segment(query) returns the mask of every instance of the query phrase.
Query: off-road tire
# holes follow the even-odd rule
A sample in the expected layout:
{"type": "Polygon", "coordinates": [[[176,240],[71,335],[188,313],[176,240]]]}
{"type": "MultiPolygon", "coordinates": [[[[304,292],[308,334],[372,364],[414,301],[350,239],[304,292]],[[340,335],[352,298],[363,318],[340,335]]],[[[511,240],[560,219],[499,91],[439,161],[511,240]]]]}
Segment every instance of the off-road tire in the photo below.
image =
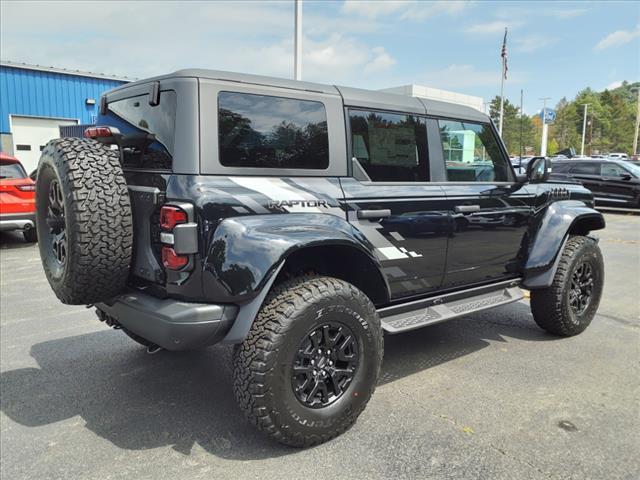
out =
{"type": "Polygon", "coordinates": [[[531,291],[531,309],[535,321],[542,329],[559,336],[572,336],[583,332],[591,322],[598,308],[602,293],[604,281],[604,265],[602,255],[596,241],[588,237],[582,236],[571,236],[567,241],[561,255],[556,273],[551,286],[543,289],[536,289],[531,291]],[[570,306],[570,295],[572,274],[584,263],[588,263],[593,273],[593,288],[589,302],[584,311],[577,314],[570,306]]]}
{"type": "Polygon", "coordinates": [[[250,422],[279,442],[293,447],[308,447],[325,442],[339,435],[351,427],[365,407],[375,389],[383,356],[383,335],[379,319],[374,306],[366,295],[351,284],[334,278],[317,276],[303,276],[279,284],[270,292],[253,324],[246,340],[235,349],[233,355],[234,393],[241,408],[250,422]],[[315,328],[334,321],[346,325],[357,339],[359,363],[351,382],[334,402],[319,408],[306,407],[296,396],[292,383],[292,366],[302,340],[315,328]]]}
{"type": "Polygon", "coordinates": [[[23,230],[23,237],[25,241],[29,243],[33,243],[37,242],[38,238],[37,236],[37,232],[36,228],[28,228],[30,229],[23,230]]]}
{"type": "Polygon", "coordinates": [[[58,298],[65,304],[91,304],[109,299],[119,294],[126,285],[131,262],[133,237],[131,205],[126,183],[117,152],[94,140],[74,138],[64,138],[50,141],[43,150],[39,164],[36,185],[36,221],[41,259],[47,279],[58,298]],[[49,212],[53,203],[50,197],[53,181],[62,198],[56,203],[64,213],[58,217],[58,228],[64,228],[64,261],[60,261],[52,245],[54,234],[51,228],[52,216],[49,212]]]}

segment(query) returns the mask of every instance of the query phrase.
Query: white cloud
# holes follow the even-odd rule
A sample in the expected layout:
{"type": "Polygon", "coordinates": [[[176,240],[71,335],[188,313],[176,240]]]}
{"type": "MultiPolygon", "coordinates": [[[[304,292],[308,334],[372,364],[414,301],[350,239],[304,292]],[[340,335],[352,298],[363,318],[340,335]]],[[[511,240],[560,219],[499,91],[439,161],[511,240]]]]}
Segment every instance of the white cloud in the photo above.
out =
{"type": "MultiPolygon", "coordinates": [[[[165,1],[154,3],[153,9],[145,2],[48,2],[32,3],[2,2],[1,55],[3,60],[8,60],[141,78],[190,67],[235,71],[291,78],[293,71],[293,9],[291,3],[233,2],[190,2],[186,5],[180,2],[165,1]]],[[[336,29],[352,32],[342,24],[332,27],[332,19],[310,14],[304,16],[303,63],[303,80],[337,83],[357,82],[362,73],[381,73],[395,64],[395,59],[381,47],[357,40],[350,34],[337,34],[336,29]]]]}
{"type": "Polygon", "coordinates": [[[512,28],[522,25],[522,21],[513,21],[499,20],[495,21],[489,22],[472,25],[468,27],[463,30],[467,33],[474,34],[491,34],[500,32],[504,32],[505,27],[512,28]]]}
{"type": "Polygon", "coordinates": [[[619,80],[620,81],[615,81],[606,86],[606,89],[611,90],[618,88],[623,85],[623,81],[619,80]]]}
{"type": "MultiPolygon", "coordinates": [[[[453,64],[443,69],[431,71],[425,74],[423,84],[438,88],[447,89],[473,87],[499,86],[501,71],[497,65],[495,70],[478,70],[473,65],[465,64],[453,64]]],[[[508,78],[510,82],[518,83],[524,81],[524,76],[516,72],[509,72],[508,78]]]]}
{"type": "Polygon", "coordinates": [[[371,19],[381,16],[385,16],[403,10],[413,2],[405,0],[389,1],[379,0],[381,1],[372,1],[346,0],[341,9],[343,13],[350,14],[356,14],[364,16],[371,19]]]}
{"type": "Polygon", "coordinates": [[[556,43],[557,39],[546,36],[536,35],[529,35],[521,37],[514,37],[514,43],[516,47],[515,50],[525,53],[531,53],[550,45],[556,43]]]}
{"type": "Polygon", "coordinates": [[[364,73],[368,74],[381,72],[386,71],[392,67],[396,62],[394,58],[387,53],[383,47],[375,47],[372,51],[374,58],[365,65],[364,69],[364,73]]]}
{"type": "Polygon", "coordinates": [[[543,8],[542,11],[544,15],[558,19],[566,19],[573,18],[584,15],[587,11],[587,9],[580,8],[568,9],[551,9],[543,8]]]}
{"type": "Polygon", "coordinates": [[[635,30],[618,30],[609,34],[601,40],[595,45],[594,50],[601,51],[612,47],[619,46],[626,44],[632,41],[640,36],[640,25],[638,25],[635,30]]]}
{"type": "Polygon", "coordinates": [[[385,17],[394,16],[402,20],[421,21],[441,14],[452,15],[458,14],[469,6],[474,2],[457,0],[426,1],[412,0],[380,0],[376,1],[346,0],[342,6],[341,11],[346,14],[352,14],[362,16],[372,20],[381,17],[385,17]]]}

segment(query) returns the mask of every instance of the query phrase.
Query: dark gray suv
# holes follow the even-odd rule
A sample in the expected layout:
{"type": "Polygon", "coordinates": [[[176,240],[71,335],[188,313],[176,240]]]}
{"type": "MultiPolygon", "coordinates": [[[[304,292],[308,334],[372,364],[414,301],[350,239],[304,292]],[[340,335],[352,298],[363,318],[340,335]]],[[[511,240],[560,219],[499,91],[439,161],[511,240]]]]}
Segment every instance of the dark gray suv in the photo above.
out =
{"type": "Polygon", "coordinates": [[[589,325],[598,307],[604,281],[603,262],[596,240],[589,233],[605,227],[603,216],[593,209],[593,195],[576,183],[549,183],[549,160],[542,158],[529,162],[526,175],[516,176],[491,119],[474,109],[441,102],[351,88],[205,70],[184,70],[119,87],[102,96],[98,124],[85,132],[86,139],[57,139],[48,144],[42,154],[37,175],[37,224],[42,262],[50,285],[63,303],[95,305],[99,318],[151,350],[185,350],[221,343],[233,344],[234,392],[249,421],[278,441],[295,446],[311,446],[338,436],[354,423],[375,390],[383,355],[383,333],[400,333],[522,299],[521,286],[530,289],[533,318],[543,329],[560,336],[577,335],[589,325]]]}

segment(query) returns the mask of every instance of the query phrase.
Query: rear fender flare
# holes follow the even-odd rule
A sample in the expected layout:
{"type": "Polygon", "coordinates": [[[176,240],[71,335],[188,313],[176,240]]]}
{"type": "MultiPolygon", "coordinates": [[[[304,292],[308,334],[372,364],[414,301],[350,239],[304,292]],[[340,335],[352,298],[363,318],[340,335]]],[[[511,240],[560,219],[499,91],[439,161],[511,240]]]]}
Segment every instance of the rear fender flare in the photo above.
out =
{"type": "Polygon", "coordinates": [[[235,344],[244,341],[267,295],[290,255],[302,249],[321,246],[348,246],[366,254],[377,268],[388,292],[388,286],[373,251],[373,247],[361,233],[340,217],[323,214],[280,214],[227,218],[217,227],[210,241],[204,264],[204,293],[223,295],[226,302],[236,303],[240,307],[234,323],[222,342],[235,344]]]}
{"type": "Polygon", "coordinates": [[[206,297],[214,301],[242,303],[251,299],[264,289],[267,282],[290,254],[303,248],[327,245],[340,245],[354,248],[365,254],[376,266],[380,272],[380,265],[374,253],[374,247],[362,234],[344,219],[334,215],[308,213],[295,213],[291,214],[269,214],[265,215],[227,218],[220,223],[213,233],[207,247],[203,263],[203,288],[206,297]]]}

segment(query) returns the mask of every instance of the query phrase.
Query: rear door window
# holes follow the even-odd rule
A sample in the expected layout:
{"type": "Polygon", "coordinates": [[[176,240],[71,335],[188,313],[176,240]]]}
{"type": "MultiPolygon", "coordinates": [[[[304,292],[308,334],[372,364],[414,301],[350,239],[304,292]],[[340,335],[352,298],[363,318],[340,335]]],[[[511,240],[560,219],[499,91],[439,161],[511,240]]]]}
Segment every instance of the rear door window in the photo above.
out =
{"type": "Polygon", "coordinates": [[[371,180],[375,182],[417,182],[429,180],[429,171],[425,122],[423,118],[414,115],[350,109],[349,114],[350,121],[352,154],[362,166],[371,180]]]}
{"type": "Polygon", "coordinates": [[[503,154],[489,124],[446,120],[438,120],[448,181],[482,182],[511,181],[511,177],[509,163],[503,154]]]}
{"type": "Polygon", "coordinates": [[[152,169],[171,169],[175,135],[175,123],[177,103],[176,92],[172,90],[160,92],[160,101],[158,105],[154,106],[149,105],[149,95],[145,94],[108,103],[109,117],[108,124],[117,127],[123,135],[122,145],[123,163],[125,167],[152,169]]]}
{"type": "Polygon", "coordinates": [[[264,168],[271,169],[326,169],[329,165],[329,146],[326,109],[322,102],[263,95],[232,92],[219,92],[218,97],[218,117],[219,153],[221,165],[228,167],[264,168]]]}

